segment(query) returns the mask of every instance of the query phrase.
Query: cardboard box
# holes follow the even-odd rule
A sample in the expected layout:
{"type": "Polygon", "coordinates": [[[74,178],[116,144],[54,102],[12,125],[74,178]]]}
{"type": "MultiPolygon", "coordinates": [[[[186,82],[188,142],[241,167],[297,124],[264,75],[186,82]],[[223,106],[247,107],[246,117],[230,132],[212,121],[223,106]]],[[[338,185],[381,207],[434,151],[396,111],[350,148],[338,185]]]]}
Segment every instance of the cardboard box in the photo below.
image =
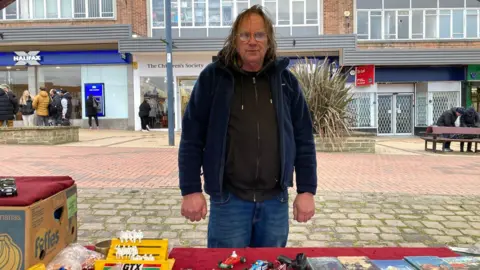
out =
{"type": "Polygon", "coordinates": [[[24,270],[38,263],[48,264],[57,254],[69,244],[76,241],[77,237],[77,187],[74,185],[69,188],[54,195],[48,198],[37,202],[32,205],[24,207],[0,207],[0,269],[5,270],[24,270]]]}

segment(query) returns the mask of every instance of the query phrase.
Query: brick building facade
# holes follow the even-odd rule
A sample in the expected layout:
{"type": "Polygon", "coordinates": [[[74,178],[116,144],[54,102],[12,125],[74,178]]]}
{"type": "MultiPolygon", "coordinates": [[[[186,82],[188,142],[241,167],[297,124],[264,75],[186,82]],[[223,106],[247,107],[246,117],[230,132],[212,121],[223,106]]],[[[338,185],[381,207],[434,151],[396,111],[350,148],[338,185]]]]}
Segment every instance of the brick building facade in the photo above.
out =
{"type": "MultiPolygon", "coordinates": [[[[356,116],[355,127],[382,135],[413,134],[433,123],[442,111],[453,106],[473,106],[479,109],[477,71],[475,64],[480,62],[480,2],[476,0],[289,0],[178,0],[172,2],[172,34],[175,44],[175,111],[181,112],[201,68],[213,60],[228,33],[237,13],[250,5],[260,4],[267,8],[275,24],[279,53],[290,58],[307,56],[313,58],[328,58],[346,69],[352,69],[349,80],[355,93],[351,107],[356,116]],[[372,83],[364,86],[355,86],[355,68],[374,67],[372,83]]],[[[105,125],[120,128],[138,129],[137,108],[144,97],[155,98],[152,102],[164,111],[153,117],[152,127],[165,128],[165,102],[167,98],[165,80],[165,45],[159,38],[165,38],[165,17],[164,0],[58,0],[56,6],[35,6],[42,0],[17,0],[16,4],[0,12],[0,23],[4,39],[0,41],[0,48],[6,53],[0,53],[0,80],[35,92],[39,86],[60,87],[69,83],[52,75],[64,70],[77,75],[75,86],[66,86],[77,92],[77,123],[86,126],[83,102],[90,83],[101,82],[113,74],[120,73],[125,79],[120,86],[113,81],[105,82],[106,108],[102,120],[105,125]],[[44,60],[40,66],[13,68],[12,48],[21,52],[38,51],[44,60]],[[18,80],[12,75],[16,69],[22,74],[18,80]],[[124,105],[122,110],[113,108],[116,103],[124,105]],[[98,65],[104,65],[104,70],[98,69],[98,65]],[[63,56],[58,58],[51,51],[63,56]],[[111,94],[112,87],[118,92],[111,94]]],[[[177,130],[180,125],[181,113],[176,113],[175,120],[177,130]]]]}
{"type": "Polygon", "coordinates": [[[18,28],[41,27],[68,26],[95,26],[120,24],[125,25],[131,25],[133,33],[139,36],[148,36],[147,1],[145,0],[118,0],[115,4],[114,15],[110,18],[91,18],[93,19],[77,18],[74,19],[70,18],[66,19],[58,18],[50,18],[18,20],[11,19],[7,20],[0,20],[1,28],[18,28]]]}

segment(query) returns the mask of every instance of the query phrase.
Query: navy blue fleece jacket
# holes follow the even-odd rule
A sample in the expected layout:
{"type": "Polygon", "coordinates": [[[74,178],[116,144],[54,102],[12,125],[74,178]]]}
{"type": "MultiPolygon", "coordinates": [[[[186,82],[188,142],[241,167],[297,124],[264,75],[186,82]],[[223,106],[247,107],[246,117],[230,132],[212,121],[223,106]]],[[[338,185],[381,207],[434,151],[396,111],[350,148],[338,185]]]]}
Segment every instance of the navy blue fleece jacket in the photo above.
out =
{"type": "MultiPolygon", "coordinates": [[[[201,174],[203,169],[205,192],[211,196],[221,196],[223,188],[226,142],[230,105],[234,90],[234,78],[230,71],[219,61],[215,61],[207,66],[201,73],[194,87],[182,121],[182,132],[178,159],[180,187],[183,196],[197,192],[202,192],[201,174]]],[[[297,80],[293,74],[287,69],[289,62],[289,58],[280,58],[274,61],[275,69],[274,75],[270,77],[273,103],[276,109],[280,146],[281,174],[280,183],[283,190],[293,186],[293,173],[296,172],[296,184],[298,193],[308,192],[315,195],[317,187],[317,164],[312,122],[306,102],[297,80]]]]}

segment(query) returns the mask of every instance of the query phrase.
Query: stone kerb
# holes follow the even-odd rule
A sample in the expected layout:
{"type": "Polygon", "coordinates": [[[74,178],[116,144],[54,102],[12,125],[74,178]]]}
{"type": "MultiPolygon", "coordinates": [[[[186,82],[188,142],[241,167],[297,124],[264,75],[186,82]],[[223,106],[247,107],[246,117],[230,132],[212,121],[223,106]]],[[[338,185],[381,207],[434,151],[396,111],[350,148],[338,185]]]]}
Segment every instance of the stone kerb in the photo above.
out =
{"type": "Polygon", "coordinates": [[[59,127],[16,127],[10,128],[0,127],[0,144],[30,145],[53,145],[77,142],[79,141],[79,126],[61,126],[59,127]]]}
{"type": "Polygon", "coordinates": [[[376,144],[375,135],[371,133],[360,132],[351,132],[350,136],[346,136],[340,139],[336,139],[332,141],[328,139],[322,138],[318,136],[315,137],[316,143],[316,150],[319,152],[344,152],[367,153],[375,153],[375,146],[376,144]]]}

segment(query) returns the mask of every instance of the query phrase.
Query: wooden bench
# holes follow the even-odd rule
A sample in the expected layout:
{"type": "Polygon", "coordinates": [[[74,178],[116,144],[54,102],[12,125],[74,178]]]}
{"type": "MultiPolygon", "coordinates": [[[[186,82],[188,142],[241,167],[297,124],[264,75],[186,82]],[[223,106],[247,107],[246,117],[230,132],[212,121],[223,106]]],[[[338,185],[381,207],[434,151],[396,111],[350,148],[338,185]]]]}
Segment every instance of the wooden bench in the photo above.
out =
{"type": "Polygon", "coordinates": [[[444,142],[457,142],[472,143],[474,146],[474,151],[475,153],[479,152],[478,145],[480,142],[480,138],[467,139],[459,138],[445,138],[441,136],[446,134],[453,135],[476,135],[480,136],[480,128],[455,127],[440,127],[434,126],[428,128],[425,136],[421,137],[425,142],[425,151],[431,151],[436,152],[437,150],[436,143],[442,143],[442,151],[446,150],[445,149],[444,142]],[[428,147],[428,142],[432,142],[432,147],[430,150],[428,147]]]}

